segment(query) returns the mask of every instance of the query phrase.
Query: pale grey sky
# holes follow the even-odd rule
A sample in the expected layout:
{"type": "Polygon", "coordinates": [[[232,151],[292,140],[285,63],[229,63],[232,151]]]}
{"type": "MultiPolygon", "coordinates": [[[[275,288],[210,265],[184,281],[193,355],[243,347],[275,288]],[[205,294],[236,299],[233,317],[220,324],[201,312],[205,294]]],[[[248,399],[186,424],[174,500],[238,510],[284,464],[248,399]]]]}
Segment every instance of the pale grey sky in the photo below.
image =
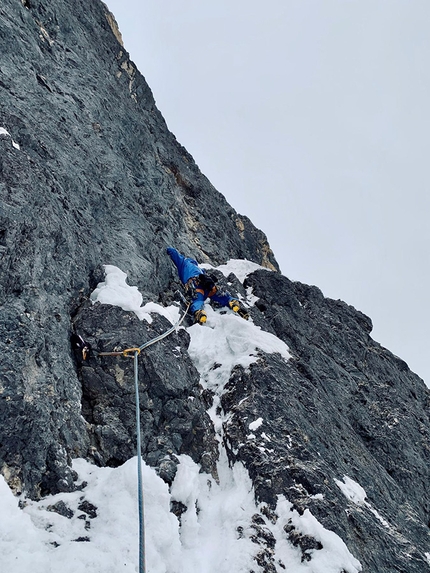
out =
{"type": "Polygon", "coordinates": [[[192,155],[201,169],[237,211],[248,216],[267,236],[283,272],[290,279],[317,285],[327,297],[340,298],[370,316],[374,325],[373,338],[399,356],[430,385],[429,345],[430,341],[428,296],[430,231],[428,223],[430,208],[430,1],[422,0],[240,0],[106,0],[118,22],[127,50],[153,91],[157,105],[177,139],[192,155]]]}

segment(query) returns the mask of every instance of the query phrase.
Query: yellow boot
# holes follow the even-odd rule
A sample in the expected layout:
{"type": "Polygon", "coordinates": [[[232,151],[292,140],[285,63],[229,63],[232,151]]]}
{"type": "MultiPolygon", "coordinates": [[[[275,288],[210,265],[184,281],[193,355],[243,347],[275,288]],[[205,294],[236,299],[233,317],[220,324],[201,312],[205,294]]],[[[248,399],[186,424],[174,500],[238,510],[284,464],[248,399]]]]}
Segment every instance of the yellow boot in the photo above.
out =
{"type": "Polygon", "coordinates": [[[207,315],[205,311],[203,310],[197,310],[194,314],[194,323],[203,324],[207,321],[207,315]]]}
{"type": "Polygon", "coordinates": [[[233,311],[246,320],[250,319],[249,318],[249,314],[240,304],[238,300],[234,299],[229,302],[229,306],[233,311]]]}

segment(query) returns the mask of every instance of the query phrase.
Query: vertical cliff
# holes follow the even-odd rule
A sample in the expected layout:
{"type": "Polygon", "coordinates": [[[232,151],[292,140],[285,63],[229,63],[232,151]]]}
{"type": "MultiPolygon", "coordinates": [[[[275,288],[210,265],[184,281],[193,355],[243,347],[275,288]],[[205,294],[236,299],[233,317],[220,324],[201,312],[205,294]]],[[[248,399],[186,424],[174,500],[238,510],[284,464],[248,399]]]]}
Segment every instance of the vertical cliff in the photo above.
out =
{"type": "MultiPolygon", "coordinates": [[[[407,365],[371,338],[371,320],[343,302],[326,299],[316,287],[295,283],[282,276],[264,234],[234,210],[201,173],[192,158],[169,131],[144,78],[130,60],[112,14],[97,0],[3,0],[1,7],[0,128],[0,470],[13,492],[34,499],[84,488],[71,461],[81,457],[98,466],[120,467],[135,454],[134,403],[132,362],[118,357],[98,359],[97,352],[130,347],[148,340],[170,327],[169,313],[184,311],[176,292],[180,287],[165,248],[169,243],[212,267],[221,284],[250,308],[251,321],[246,323],[226,310],[209,310],[208,326],[200,327],[185,321],[184,327],[140,357],[142,439],[144,459],[172,489],[185,455],[215,484],[220,482],[220,459],[231,468],[244,467],[251,478],[256,513],[236,529],[238,544],[247,539],[254,549],[252,572],[321,570],[326,554],[333,557],[330,571],[417,572],[429,571],[429,465],[430,451],[429,390],[407,365]],[[144,303],[158,303],[143,321],[130,311],[89,299],[92,292],[105,279],[104,264],[126,271],[128,284],[138,287],[144,303]],[[69,338],[76,331],[92,344],[93,354],[84,363],[73,352],[69,338]],[[349,547],[337,561],[326,529],[349,547]],[[296,568],[285,558],[287,546],[298,561],[296,568]],[[310,528],[311,514],[320,525],[310,528]]],[[[181,516],[190,512],[199,520],[198,502],[189,507],[172,493],[172,509],[181,525],[181,516]]]]}
{"type": "Polygon", "coordinates": [[[87,447],[86,429],[80,414],[80,386],[70,352],[71,318],[81,298],[87,296],[94,285],[94,270],[102,263],[116,264],[128,272],[131,279],[141,287],[148,299],[156,300],[172,274],[164,252],[166,244],[172,243],[207,262],[218,263],[231,256],[247,258],[275,269],[277,265],[264,236],[249,220],[237,214],[199,171],[192,158],[168,130],[145,81],[118,40],[114,19],[102,2],[56,2],[8,0],[1,5],[2,49],[0,115],[4,134],[0,136],[1,156],[1,196],[0,231],[2,266],[0,285],[2,308],[0,312],[2,354],[5,366],[3,384],[12,395],[2,402],[5,436],[0,453],[5,472],[20,490],[22,481],[33,496],[45,491],[44,476],[62,474],[57,487],[71,487],[66,451],[83,456],[87,447]],[[33,421],[19,428],[20,440],[16,440],[16,419],[33,421]]]}

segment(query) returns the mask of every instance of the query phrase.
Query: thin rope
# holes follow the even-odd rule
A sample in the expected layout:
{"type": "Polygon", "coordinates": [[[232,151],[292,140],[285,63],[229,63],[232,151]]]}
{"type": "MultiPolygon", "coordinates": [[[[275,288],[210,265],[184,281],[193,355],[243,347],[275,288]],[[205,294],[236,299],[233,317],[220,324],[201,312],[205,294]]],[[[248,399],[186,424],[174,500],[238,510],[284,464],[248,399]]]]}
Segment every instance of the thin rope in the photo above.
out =
{"type": "Polygon", "coordinates": [[[138,358],[141,351],[171,334],[173,331],[177,329],[184,319],[190,305],[189,303],[184,313],[173,326],[164,333],[152,339],[138,348],[128,349],[121,354],[126,357],[132,351],[134,351],[134,373],[136,416],[137,455],[138,471],[138,501],[139,523],[139,573],[146,573],[145,556],[145,537],[144,514],[144,503],[143,488],[142,465],[141,442],[140,407],[139,392],[138,369],[138,358]]]}
{"type": "Polygon", "coordinates": [[[187,313],[191,303],[187,303],[186,311],[183,314],[173,326],[163,333],[152,339],[148,341],[139,347],[133,347],[120,351],[104,352],[100,352],[94,354],[98,357],[115,356],[122,356],[126,357],[137,352],[138,354],[144,349],[152,345],[168,336],[178,328],[183,321],[187,313]]]}
{"type": "Polygon", "coordinates": [[[136,436],[137,440],[136,445],[137,450],[138,497],[139,529],[139,573],[146,573],[145,556],[145,536],[144,513],[144,504],[142,466],[141,441],[140,408],[138,370],[138,358],[142,350],[167,337],[178,328],[184,319],[187,313],[191,303],[188,303],[184,313],[171,328],[160,335],[150,340],[139,347],[130,348],[117,352],[102,352],[97,354],[97,356],[117,356],[130,357],[133,352],[134,366],[135,402],[136,408],[136,436]]]}
{"type": "Polygon", "coordinates": [[[178,328],[184,319],[187,313],[191,303],[187,303],[187,305],[186,309],[184,313],[172,327],[162,334],[149,341],[145,343],[139,347],[139,351],[141,351],[146,348],[152,345],[168,336],[174,331],[178,328]]]}
{"type": "Polygon", "coordinates": [[[139,573],[145,573],[146,569],[145,564],[145,538],[144,515],[143,483],[142,474],[141,444],[140,417],[139,387],[138,378],[138,360],[139,352],[135,350],[134,357],[134,374],[136,401],[136,422],[137,444],[138,481],[138,499],[139,521],[139,573]]]}

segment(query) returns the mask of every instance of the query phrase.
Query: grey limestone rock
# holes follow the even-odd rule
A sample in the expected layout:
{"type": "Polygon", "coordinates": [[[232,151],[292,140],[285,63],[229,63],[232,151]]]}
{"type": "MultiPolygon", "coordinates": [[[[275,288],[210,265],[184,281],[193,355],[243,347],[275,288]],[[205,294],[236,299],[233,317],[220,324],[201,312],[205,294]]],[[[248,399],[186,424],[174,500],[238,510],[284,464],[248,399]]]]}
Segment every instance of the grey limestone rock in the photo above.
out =
{"type": "MultiPolygon", "coordinates": [[[[223,425],[223,442],[231,462],[241,461],[250,472],[257,500],[263,504],[248,527],[256,546],[255,572],[269,573],[286,569],[274,556],[274,539],[268,524],[277,522],[276,505],[279,494],[287,496],[299,516],[309,509],[325,527],[337,533],[369,573],[421,573],[428,571],[430,455],[429,391],[407,364],[371,339],[372,320],[345,303],[325,298],[318,288],[292,282],[282,275],[265,237],[247,218],[238,214],[202,174],[193,159],[169,131],[146,82],[126,52],[113,16],[99,0],[3,0],[0,7],[0,128],[0,159],[0,471],[16,494],[24,491],[33,498],[78,488],[70,460],[80,456],[100,465],[117,466],[135,454],[133,367],[131,358],[97,356],[98,352],[137,346],[168,328],[167,320],[157,315],[150,324],[119,308],[89,302],[89,294],[104,277],[102,264],[119,266],[147,300],[171,305],[178,285],[165,249],[170,243],[198,260],[215,266],[232,258],[246,258],[274,271],[255,271],[244,284],[258,298],[250,313],[254,323],[287,343],[293,357],[287,362],[278,355],[262,355],[248,370],[234,368],[219,405],[230,420],[223,425]],[[346,498],[339,486],[346,475],[366,490],[367,500],[359,505],[346,498]],[[82,334],[94,350],[85,362],[71,349],[71,333],[82,334]],[[261,416],[264,424],[250,436],[249,423],[261,416]]],[[[216,479],[217,441],[207,411],[213,402],[211,393],[200,388],[199,377],[187,353],[188,333],[182,329],[139,357],[142,454],[168,484],[174,479],[178,455],[186,453],[216,479]]],[[[321,549],[319,541],[286,522],[284,533],[307,562],[321,549]]],[[[244,288],[233,274],[228,278],[233,294],[245,296],[244,288]]],[[[185,508],[175,503],[171,510],[180,518],[185,508]]],[[[91,520],[95,508],[79,508],[91,520]]]]}
{"type": "MultiPolygon", "coordinates": [[[[82,305],[74,318],[74,326],[91,346],[92,351],[89,359],[83,362],[77,354],[77,372],[82,385],[82,414],[86,421],[90,442],[87,456],[97,464],[116,467],[136,454],[136,430],[134,369],[133,352],[128,356],[99,356],[98,353],[135,348],[168,330],[171,326],[166,319],[156,315],[151,324],[139,320],[135,314],[107,305],[86,303],[82,305]]],[[[141,428],[142,454],[147,463],[157,468],[158,473],[166,482],[171,483],[176,472],[177,454],[187,453],[207,472],[215,474],[218,452],[213,426],[200,393],[199,376],[187,353],[189,341],[187,332],[182,329],[145,350],[139,357],[138,375],[141,428]]]]}
{"type": "Polygon", "coordinates": [[[265,355],[247,372],[237,367],[222,398],[223,411],[230,414],[223,435],[231,460],[242,460],[252,476],[257,498],[275,508],[278,494],[282,493],[302,511],[309,509],[327,528],[337,532],[367,571],[426,571],[429,567],[425,555],[429,540],[430,435],[429,416],[430,395],[422,380],[408,369],[406,363],[383,348],[370,337],[371,323],[368,318],[343,302],[326,299],[317,288],[293,282],[278,274],[259,271],[248,277],[246,284],[259,299],[253,312],[254,319],[287,343],[294,357],[287,363],[277,355],[265,355]],[[365,489],[367,496],[366,504],[358,505],[348,500],[337,485],[346,475],[365,489]],[[265,423],[254,432],[250,432],[249,423],[260,417],[265,423]]]}
{"type": "Polygon", "coordinates": [[[0,467],[17,493],[24,489],[33,497],[74,487],[69,465],[72,456],[86,455],[91,440],[81,413],[81,387],[72,358],[69,340],[72,328],[71,319],[83,298],[87,297],[100,278],[100,263],[118,265],[149,299],[156,300],[174,274],[164,248],[172,243],[203,261],[218,264],[233,255],[278,268],[264,235],[245,217],[239,216],[201,173],[191,157],[168,130],[146,82],[122,46],[114,18],[102,2],[81,0],[6,0],[0,5],[1,45],[0,94],[0,124],[11,136],[0,135],[0,313],[2,377],[0,467]]]}

